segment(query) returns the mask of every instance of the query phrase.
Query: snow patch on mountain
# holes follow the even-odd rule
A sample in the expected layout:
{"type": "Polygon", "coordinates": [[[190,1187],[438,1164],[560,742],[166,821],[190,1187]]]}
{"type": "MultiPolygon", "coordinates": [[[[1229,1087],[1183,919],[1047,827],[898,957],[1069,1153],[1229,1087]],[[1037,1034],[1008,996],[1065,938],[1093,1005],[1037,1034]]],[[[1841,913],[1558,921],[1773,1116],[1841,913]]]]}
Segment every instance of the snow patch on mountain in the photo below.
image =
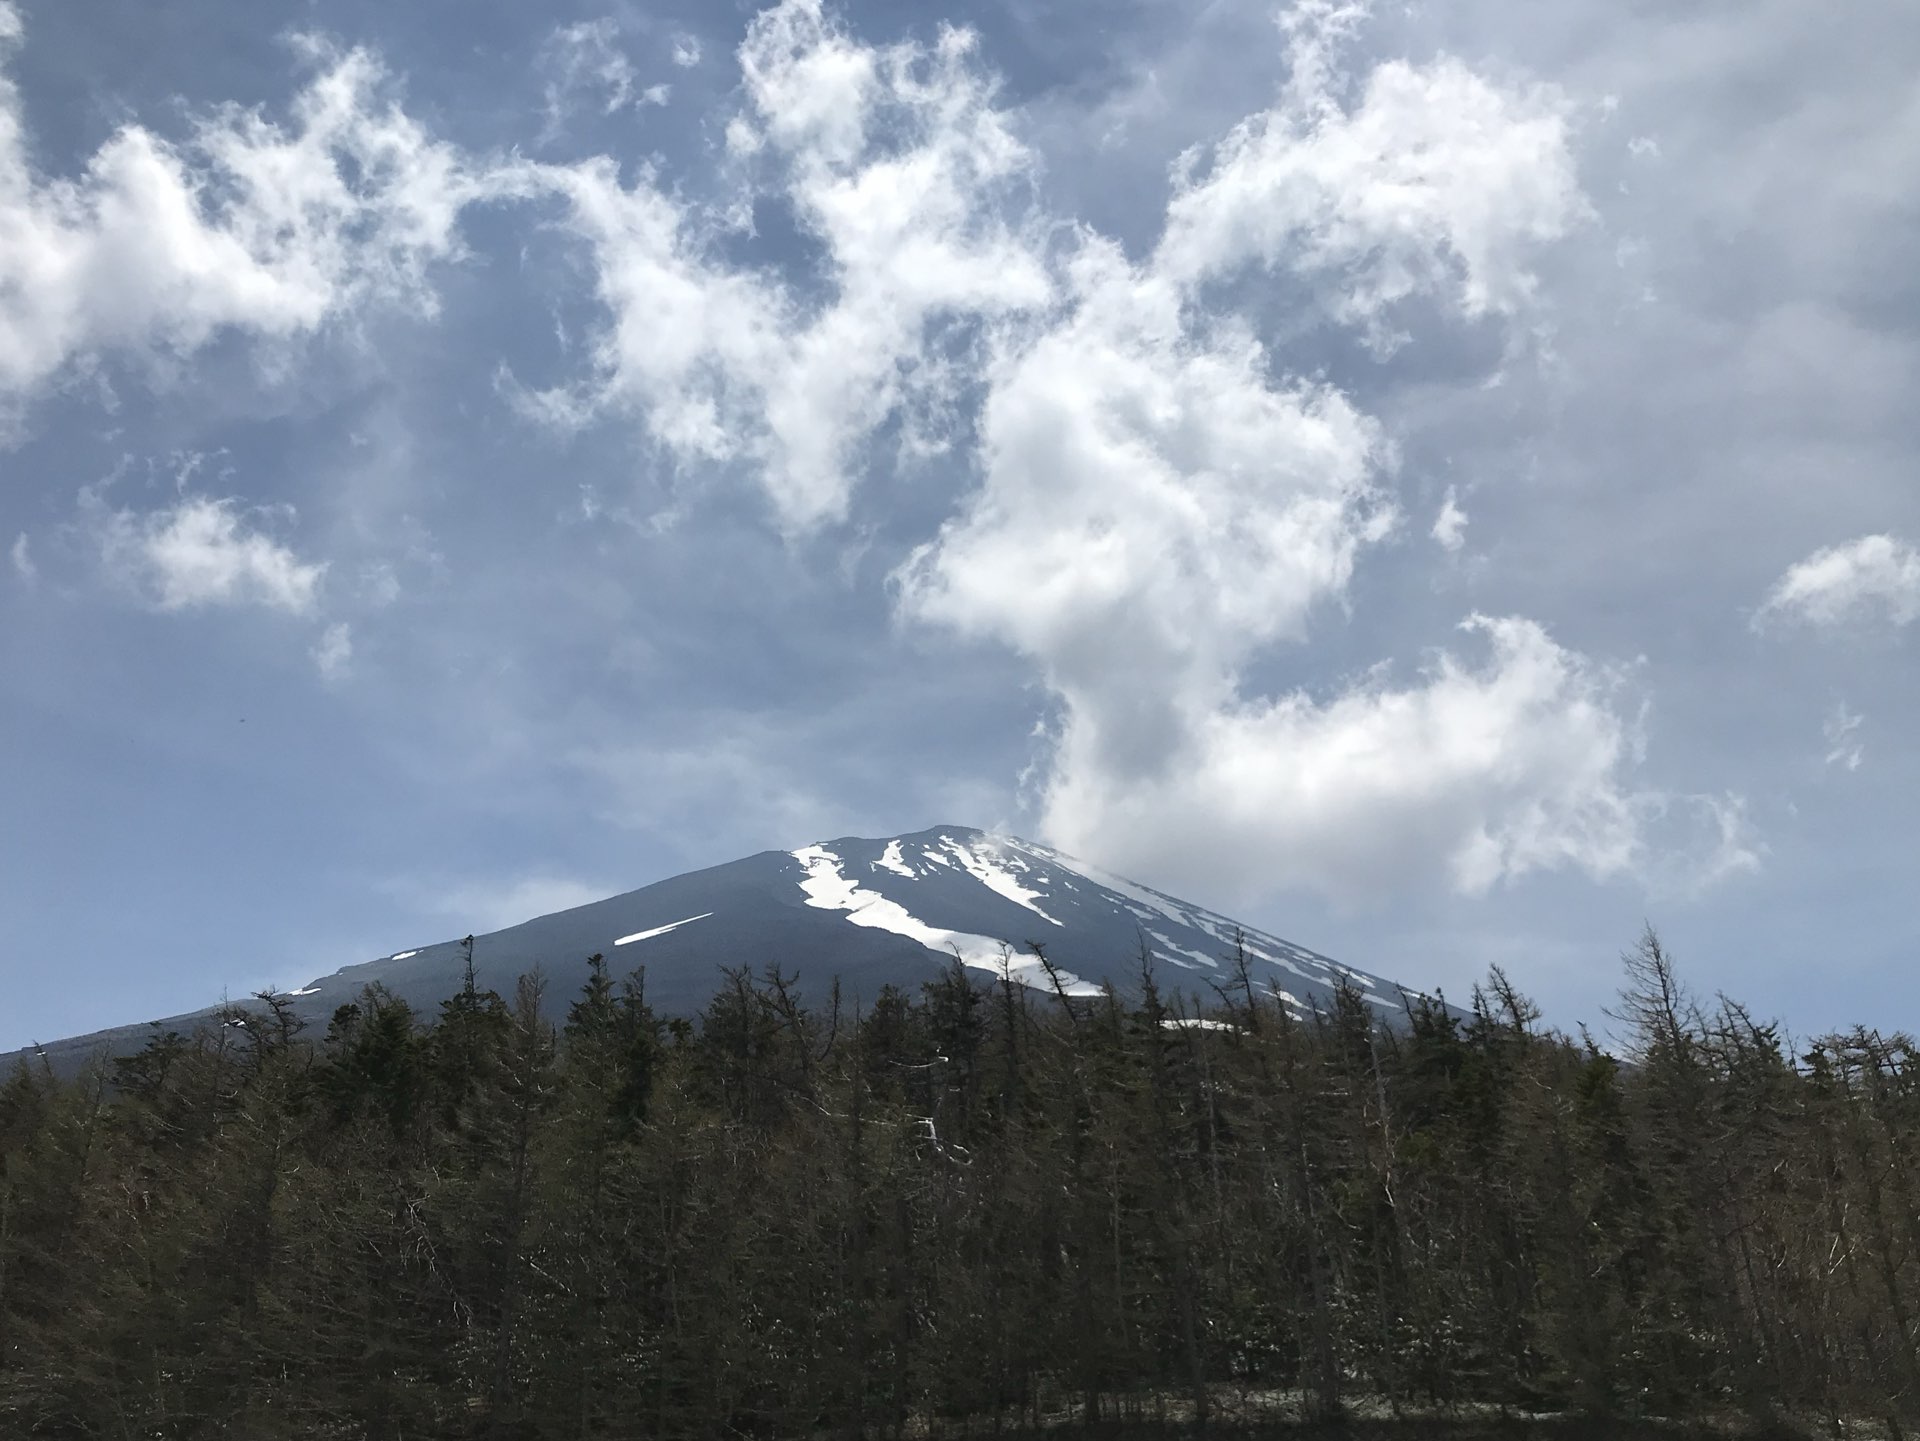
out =
{"type": "Polygon", "coordinates": [[[1051,924],[1059,926],[1061,922],[1043,910],[1036,902],[1041,896],[1040,892],[1025,888],[1006,866],[997,863],[991,854],[983,854],[949,836],[945,838],[944,849],[953,856],[970,875],[996,893],[1031,911],[1051,924]]]}
{"type": "Polygon", "coordinates": [[[619,937],[614,941],[614,945],[619,946],[664,935],[692,922],[708,918],[715,913],[709,911],[660,926],[619,937]]]}
{"type": "Polygon", "coordinates": [[[885,869],[911,879],[917,877],[918,873],[905,863],[902,852],[902,841],[897,838],[889,841],[885,850],[879,860],[873,863],[876,867],[885,869]]]}
{"type": "MultiPolygon", "coordinates": [[[[843,912],[853,924],[889,931],[917,942],[930,950],[954,954],[968,967],[1010,976],[1023,984],[1049,990],[1052,984],[1037,958],[1016,953],[1010,943],[982,935],[927,925],[898,902],[865,888],[845,875],[841,858],[821,844],[789,852],[806,870],[800,885],[810,907],[843,912]]],[[[1100,988],[1056,967],[1062,985],[1069,995],[1098,995],[1100,988]]],[[[935,859],[937,853],[928,851],[928,859],[935,859]]]]}
{"type": "Polygon", "coordinates": [[[1179,944],[1160,932],[1150,930],[1146,933],[1162,949],[1158,952],[1174,963],[1188,969],[1199,969],[1218,972],[1221,963],[1218,959],[1179,944]]]}

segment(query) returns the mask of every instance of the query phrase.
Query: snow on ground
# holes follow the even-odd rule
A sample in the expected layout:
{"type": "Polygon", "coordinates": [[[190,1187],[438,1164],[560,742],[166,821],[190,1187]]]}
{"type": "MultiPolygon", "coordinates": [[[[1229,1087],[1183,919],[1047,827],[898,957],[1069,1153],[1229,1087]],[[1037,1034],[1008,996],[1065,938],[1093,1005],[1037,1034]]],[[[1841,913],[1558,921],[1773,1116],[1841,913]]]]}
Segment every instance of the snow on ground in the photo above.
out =
{"type": "Polygon", "coordinates": [[[945,837],[944,847],[974,879],[1005,898],[1029,910],[1055,926],[1063,924],[1036,904],[1041,894],[1022,885],[1010,870],[998,863],[991,854],[983,854],[951,837],[945,837]]]}
{"type": "Polygon", "coordinates": [[[1204,969],[1216,971],[1220,969],[1220,961],[1216,958],[1177,944],[1172,939],[1157,931],[1149,930],[1148,934],[1151,940],[1157,942],[1165,958],[1187,969],[1204,969]]]}
{"type": "Polygon", "coordinates": [[[390,955],[389,959],[393,961],[398,961],[408,959],[420,953],[416,949],[390,955]]]}
{"type": "MultiPolygon", "coordinates": [[[[1004,970],[1020,983],[1042,989],[1052,988],[1038,959],[1015,952],[1009,943],[976,934],[946,930],[921,921],[896,901],[864,888],[844,874],[841,858],[819,844],[790,852],[807,872],[800,884],[809,906],[844,912],[852,923],[901,935],[933,951],[957,955],[964,965],[1000,975],[1004,970]]],[[[1058,971],[1064,989],[1071,995],[1099,995],[1100,988],[1064,971],[1058,971]]],[[[936,853],[928,852],[928,859],[939,859],[936,853]]]]}
{"type": "Polygon", "coordinates": [[[908,878],[916,878],[918,873],[905,863],[902,854],[902,841],[897,838],[889,841],[880,859],[874,863],[876,867],[885,869],[908,878]]]}
{"type": "Polygon", "coordinates": [[[711,916],[714,912],[707,912],[650,929],[638,932],[616,939],[613,945],[620,946],[665,934],[690,923],[711,916]]]}

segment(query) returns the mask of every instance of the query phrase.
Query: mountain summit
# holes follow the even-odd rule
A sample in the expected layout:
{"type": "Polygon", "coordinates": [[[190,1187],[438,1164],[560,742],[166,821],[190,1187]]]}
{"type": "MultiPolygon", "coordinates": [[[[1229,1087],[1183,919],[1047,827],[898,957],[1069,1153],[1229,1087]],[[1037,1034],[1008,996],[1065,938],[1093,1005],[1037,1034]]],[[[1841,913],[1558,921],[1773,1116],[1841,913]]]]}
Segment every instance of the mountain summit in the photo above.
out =
{"type": "MultiPolygon", "coordinates": [[[[1256,986],[1296,1010],[1328,1005],[1341,977],[1389,1017],[1419,994],[1039,844],[965,827],[944,826],[888,839],[843,838],[786,851],[768,851],[473,938],[471,951],[478,984],[509,996],[519,975],[540,966],[548,977],[547,1004],[562,1011],[585,979],[587,957],[601,953],[616,976],[644,965],[648,1000],[661,1013],[692,1015],[712,996],[724,966],[758,971],[775,964],[817,1002],[837,978],[844,1000],[868,1002],[888,983],[911,989],[959,960],[986,980],[1006,972],[1022,984],[1051,991],[1047,965],[1070,994],[1096,995],[1104,982],[1126,991],[1138,982],[1142,947],[1153,955],[1164,990],[1209,996],[1212,984],[1233,980],[1235,944],[1245,947],[1256,986]]],[[[453,938],[415,946],[320,977],[289,993],[299,1014],[316,1026],[374,982],[429,1012],[463,983],[467,943],[453,938]]],[[[146,1027],[136,1025],[41,1047],[57,1063],[144,1039],[146,1027]]],[[[211,1009],[163,1023],[183,1031],[216,1013],[211,1009]]]]}

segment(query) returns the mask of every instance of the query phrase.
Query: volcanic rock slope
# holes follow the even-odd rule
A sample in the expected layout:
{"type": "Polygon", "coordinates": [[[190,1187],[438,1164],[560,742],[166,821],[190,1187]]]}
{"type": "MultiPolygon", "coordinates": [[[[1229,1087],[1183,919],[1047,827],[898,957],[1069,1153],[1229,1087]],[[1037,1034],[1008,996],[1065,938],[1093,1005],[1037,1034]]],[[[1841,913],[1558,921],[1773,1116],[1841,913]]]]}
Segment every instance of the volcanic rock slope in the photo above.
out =
{"type": "MultiPolygon", "coordinates": [[[[661,1013],[693,1015],[712,997],[725,966],[798,975],[801,994],[818,1004],[837,977],[844,1003],[869,1002],[888,982],[911,991],[959,959],[983,982],[1007,972],[1018,982],[1050,992],[1053,986],[1033,948],[1038,944],[1069,994],[1092,995],[1108,980],[1124,993],[1138,987],[1141,947],[1151,951],[1163,992],[1211,999],[1211,983],[1233,981],[1235,942],[1244,945],[1256,987],[1296,1011],[1328,1005],[1342,975],[1385,1017],[1398,1016],[1419,994],[1038,844],[964,827],[945,826],[887,839],[845,838],[789,851],[768,851],[473,938],[472,957],[479,985],[511,997],[518,977],[538,966],[547,978],[547,1006],[559,1015],[585,980],[588,956],[601,953],[617,978],[644,966],[647,999],[661,1013]]],[[[429,1014],[462,984],[467,951],[461,939],[419,944],[319,978],[288,994],[299,1013],[317,1028],[374,981],[429,1014]]],[[[119,1051],[139,1045],[151,1031],[144,1023],[37,1047],[61,1069],[103,1048],[119,1051]]],[[[211,1009],[160,1023],[183,1031],[216,1013],[211,1009]]]]}

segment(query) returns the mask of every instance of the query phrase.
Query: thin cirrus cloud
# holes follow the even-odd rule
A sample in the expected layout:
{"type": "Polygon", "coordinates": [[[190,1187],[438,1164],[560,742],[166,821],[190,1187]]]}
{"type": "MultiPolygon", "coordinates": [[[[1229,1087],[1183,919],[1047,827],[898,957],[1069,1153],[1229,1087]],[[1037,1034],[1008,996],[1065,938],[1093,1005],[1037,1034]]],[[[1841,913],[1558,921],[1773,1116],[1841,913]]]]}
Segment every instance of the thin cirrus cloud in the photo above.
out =
{"type": "Polygon", "coordinates": [[[1839,766],[1849,771],[1859,770],[1864,758],[1864,745],[1857,734],[1864,721],[1864,717],[1852,711],[1844,701],[1837,701],[1823,723],[1822,736],[1828,748],[1823,761],[1828,766],[1839,766]]]}
{"type": "Polygon", "coordinates": [[[1458,503],[1456,488],[1449,486],[1444,496],[1441,509],[1437,514],[1430,531],[1431,538],[1448,552],[1458,552],[1464,545],[1469,516],[1458,503]]]}
{"type": "Polygon", "coordinates": [[[543,45],[539,63],[549,76],[545,88],[545,124],[540,137],[542,143],[556,139],[565,128],[570,113],[584,105],[605,117],[642,105],[665,105],[672,89],[665,83],[642,86],[640,73],[621,46],[621,27],[615,19],[605,18],[558,27],[543,45]]]}
{"type": "Polygon", "coordinates": [[[1872,534],[1816,551],[1790,567],[1771,589],[1753,617],[1756,630],[1777,621],[1790,620],[1829,630],[1883,622],[1901,628],[1920,618],[1920,550],[1891,534],[1872,534]]]}
{"type": "Polygon", "coordinates": [[[337,682],[346,676],[351,666],[353,651],[351,625],[345,622],[335,622],[326,628],[310,653],[323,680],[337,682]]]}

